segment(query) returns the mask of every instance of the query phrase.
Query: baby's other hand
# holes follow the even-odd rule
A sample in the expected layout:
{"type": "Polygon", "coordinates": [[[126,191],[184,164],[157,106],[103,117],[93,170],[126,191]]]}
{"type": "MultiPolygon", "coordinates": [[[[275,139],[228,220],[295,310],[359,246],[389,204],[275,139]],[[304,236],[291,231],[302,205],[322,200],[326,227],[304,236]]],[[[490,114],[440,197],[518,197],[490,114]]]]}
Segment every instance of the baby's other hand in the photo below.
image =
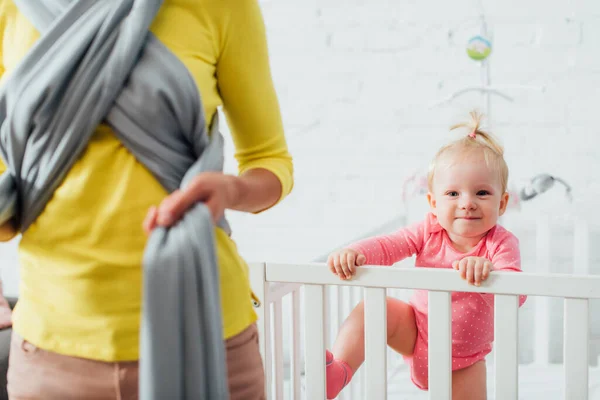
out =
{"type": "Polygon", "coordinates": [[[462,278],[466,280],[470,285],[480,286],[482,281],[486,280],[493,268],[492,264],[488,259],[481,257],[474,257],[470,256],[453,262],[452,267],[456,270],[458,270],[462,278]]]}
{"type": "Polygon", "coordinates": [[[339,276],[341,280],[351,279],[356,271],[356,267],[363,265],[366,261],[366,257],[354,250],[348,248],[332,253],[328,258],[327,263],[331,271],[335,274],[339,276]]]}

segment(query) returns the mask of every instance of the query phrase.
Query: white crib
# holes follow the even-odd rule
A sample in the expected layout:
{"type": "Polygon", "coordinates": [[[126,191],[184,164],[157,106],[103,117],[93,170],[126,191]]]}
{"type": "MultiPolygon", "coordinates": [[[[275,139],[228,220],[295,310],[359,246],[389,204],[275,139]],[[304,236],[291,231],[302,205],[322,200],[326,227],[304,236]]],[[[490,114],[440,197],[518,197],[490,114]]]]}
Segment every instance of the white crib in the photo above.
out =
{"type": "Polygon", "coordinates": [[[388,370],[387,360],[385,304],[386,288],[429,289],[429,322],[431,335],[429,348],[430,380],[429,399],[442,400],[451,398],[451,323],[450,292],[456,291],[493,293],[496,297],[495,308],[495,353],[493,371],[493,392],[490,397],[497,399],[518,399],[518,294],[564,298],[564,398],[571,400],[589,400],[589,299],[600,299],[600,277],[588,275],[514,273],[493,273],[484,286],[478,288],[468,285],[452,270],[392,267],[361,267],[353,281],[341,281],[331,273],[324,264],[251,264],[252,286],[264,302],[258,309],[260,318],[261,348],[265,362],[269,399],[302,398],[303,391],[306,399],[325,399],[325,349],[330,330],[329,307],[326,306],[326,285],[338,286],[345,285],[364,288],[366,361],[363,367],[362,393],[347,392],[352,398],[387,399],[388,374],[382,372],[388,370]],[[289,378],[285,377],[283,365],[284,317],[283,297],[291,295],[291,333],[285,337],[291,339],[291,367],[289,378]],[[301,374],[301,289],[303,293],[305,331],[305,381],[301,374]],[[288,394],[284,396],[284,384],[287,380],[290,384],[288,394]]]}

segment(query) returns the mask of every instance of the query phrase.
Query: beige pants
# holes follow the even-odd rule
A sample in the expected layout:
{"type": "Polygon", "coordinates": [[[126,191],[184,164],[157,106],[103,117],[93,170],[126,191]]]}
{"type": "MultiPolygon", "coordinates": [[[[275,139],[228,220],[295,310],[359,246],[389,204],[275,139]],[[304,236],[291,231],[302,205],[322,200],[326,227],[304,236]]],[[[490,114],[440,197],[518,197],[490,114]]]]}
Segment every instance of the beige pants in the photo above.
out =
{"type": "MultiPolygon", "coordinates": [[[[138,400],[138,363],[133,361],[113,363],[90,360],[62,355],[40,349],[23,339],[17,334],[13,332],[10,351],[8,377],[8,391],[10,400],[83,400],[138,400]]],[[[228,376],[231,400],[264,400],[264,373],[258,345],[258,332],[255,324],[226,341],[228,376]]]]}

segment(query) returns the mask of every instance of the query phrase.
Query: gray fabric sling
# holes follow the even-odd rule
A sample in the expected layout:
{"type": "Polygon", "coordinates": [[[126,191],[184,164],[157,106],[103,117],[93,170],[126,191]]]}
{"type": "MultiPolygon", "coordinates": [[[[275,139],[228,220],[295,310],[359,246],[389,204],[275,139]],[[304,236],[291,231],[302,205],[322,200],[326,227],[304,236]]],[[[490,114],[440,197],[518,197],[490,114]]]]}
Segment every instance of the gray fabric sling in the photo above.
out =
{"type": "MultiPolygon", "coordinates": [[[[41,33],[41,38],[0,88],[0,154],[8,169],[0,178],[0,225],[13,217],[21,233],[25,231],[41,213],[55,190],[84,149],[99,123],[105,122],[112,126],[120,140],[136,158],[148,168],[168,192],[185,187],[193,177],[203,171],[221,171],[223,166],[223,140],[215,117],[209,137],[196,84],[184,65],[147,30],[161,6],[162,0],[14,0],[19,9],[41,33]]],[[[218,274],[211,216],[205,205],[199,204],[190,210],[178,224],[169,229],[158,228],[152,234],[145,249],[140,359],[140,396],[143,400],[188,399],[228,399],[218,274]]],[[[230,232],[226,221],[222,220],[219,225],[230,232]]]]}

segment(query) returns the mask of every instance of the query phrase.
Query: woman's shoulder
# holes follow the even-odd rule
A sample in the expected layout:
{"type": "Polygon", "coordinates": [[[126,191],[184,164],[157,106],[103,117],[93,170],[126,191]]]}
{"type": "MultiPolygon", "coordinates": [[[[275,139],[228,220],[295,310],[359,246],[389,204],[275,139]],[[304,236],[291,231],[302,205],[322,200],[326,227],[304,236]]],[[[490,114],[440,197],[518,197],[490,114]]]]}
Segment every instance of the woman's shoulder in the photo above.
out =
{"type": "Polygon", "coordinates": [[[177,11],[171,15],[184,13],[188,14],[185,19],[189,20],[191,24],[195,23],[206,26],[216,36],[216,40],[224,40],[232,31],[239,32],[244,32],[248,29],[252,29],[257,23],[262,23],[262,15],[260,6],[257,0],[166,0],[162,8],[168,7],[177,11]]]}
{"type": "Polygon", "coordinates": [[[186,9],[195,14],[217,13],[225,15],[226,14],[241,12],[248,8],[253,8],[258,6],[258,0],[165,0],[164,5],[169,5],[176,6],[182,9],[186,9]]]}

